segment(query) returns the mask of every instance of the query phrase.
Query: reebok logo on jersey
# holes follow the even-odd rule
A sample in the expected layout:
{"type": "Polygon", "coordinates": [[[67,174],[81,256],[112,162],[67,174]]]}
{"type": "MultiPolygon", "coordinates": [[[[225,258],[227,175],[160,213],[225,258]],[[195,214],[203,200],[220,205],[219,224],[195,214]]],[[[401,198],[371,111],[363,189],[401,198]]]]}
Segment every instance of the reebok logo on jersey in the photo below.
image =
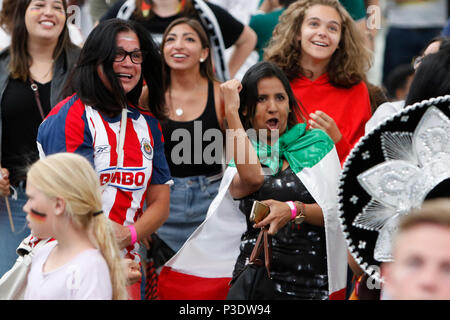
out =
{"type": "Polygon", "coordinates": [[[101,146],[96,146],[95,149],[94,153],[95,155],[103,153],[109,153],[111,148],[109,145],[99,145],[101,146]]]}

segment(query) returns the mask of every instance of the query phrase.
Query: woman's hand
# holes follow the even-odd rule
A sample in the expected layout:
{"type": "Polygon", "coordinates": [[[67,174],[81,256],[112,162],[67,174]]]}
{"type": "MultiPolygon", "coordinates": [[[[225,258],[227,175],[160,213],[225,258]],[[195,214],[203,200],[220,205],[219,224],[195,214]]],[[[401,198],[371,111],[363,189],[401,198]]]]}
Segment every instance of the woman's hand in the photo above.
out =
{"type": "Polygon", "coordinates": [[[221,93],[222,93],[225,107],[225,115],[237,113],[239,109],[240,104],[240,100],[239,93],[242,89],[242,85],[239,80],[234,79],[226,82],[220,85],[221,93]]]}
{"type": "Polygon", "coordinates": [[[310,116],[313,119],[308,121],[312,128],[314,128],[321,129],[326,132],[336,145],[341,140],[342,136],[342,135],[338,127],[335,122],[332,118],[322,111],[319,110],[314,113],[311,113],[310,116]]]}
{"type": "Polygon", "coordinates": [[[268,216],[259,223],[254,225],[254,228],[261,228],[270,224],[268,232],[270,235],[274,235],[290,221],[291,215],[291,209],[287,203],[278,201],[270,199],[270,200],[261,201],[270,207],[270,212],[268,216]]]}
{"type": "Polygon", "coordinates": [[[120,250],[124,249],[125,248],[131,244],[131,233],[129,229],[125,226],[119,224],[114,221],[111,220],[114,230],[117,242],[120,250]]]}
{"type": "Polygon", "coordinates": [[[9,196],[10,194],[10,189],[9,172],[6,168],[2,168],[0,174],[1,174],[0,181],[0,195],[3,196],[9,196]]]}
{"type": "Polygon", "coordinates": [[[140,267],[138,263],[128,258],[126,258],[122,260],[122,265],[125,272],[125,274],[127,281],[127,285],[132,285],[137,282],[141,279],[142,275],[140,271],[140,267]]]}

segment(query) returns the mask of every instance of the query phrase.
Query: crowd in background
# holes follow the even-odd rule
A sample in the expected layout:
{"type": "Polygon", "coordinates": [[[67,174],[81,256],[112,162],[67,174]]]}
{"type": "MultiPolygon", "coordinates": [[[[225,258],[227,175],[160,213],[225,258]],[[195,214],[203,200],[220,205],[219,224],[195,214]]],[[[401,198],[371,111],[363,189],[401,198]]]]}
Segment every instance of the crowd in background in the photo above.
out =
{"type": "MultiPolygon", "coordinates": [[[[0,15],[0,166],[2,177],[0,181],[0,276],[10,270],[17,258],[16,249],[24,240],[29,248],[39,248],[30,272],[25,298],[118,299],[226,298],[223,290],[218,294],[208,290],[197,293],[192,287],[174,288],[183,284],[165,264],[169,259],[198,254],[199,265],[204,255],[194,242],[196,235],[217,234],[211,244],[218,245],[221,220],[212,227],[207,220],[222,215],[218,211],[236,208],[236,239],[218,253],[229,259],[227,276],[238,277],[248,261],[260,228],[268,228],[273,242],[272,276],[275,288],[268,299],[309,299],[348,298],[363,272],[334,235],[338,224],[333,200],[324,195],[329,190],[320,181],[327,179],[335,183],[344,162],[356,143],[385,119],[409,105],[430,98],[449,94],[449,1],[341,0],[2,0],[0,15]],[[92,195],[77,196],[95,198],[83,207],[74,195],[82,187],[59,179],[51,167],[63,166],[53,154],[61,154],[81,168],[94,168],[101,184],[85,179],[92,195]],[[52,272],[76,260],[84,275],[93,269],[100,274],[108,267],[110,277],[102,277],[96,287],[90,278],[83,278],[82,294],[57,288],[63,277],[52,272]],[[249,217],[255,199],[270,207],[270,216],[255,226],[249,217]],[[272,162],[260,156],[278,141],[270,136],[275,129],[280,134],[281,157],[272,162]],[[267,145],[246,136],[249,129],[268,131],[267,145]],[[58,181],[47,186],[36,172],[41,166],[49,166],[48,176],[58,181]],[[231,158],[224,160],[229,147],[228,130],[233,130],[231,158]],[[80,153],[88,162],[69,157],[66,153],[80,153]],[[111,228],[103,227],[105,216],[113,222],[111,228]],[[53,194],[50,189],[73,190],[53,194]],[[126,262],[119,264],[118,251],[126,262]]],[[[391,281],[391,298],[403,298],[402,294],[391,281]]],[[[386,268],[389,279],[395,279],[396,267],[386,268]]],[[[412,227],[405,223],[401,246],[412,227]]],[[[202,263],[215,265],[209,257],[202,263]]]]}

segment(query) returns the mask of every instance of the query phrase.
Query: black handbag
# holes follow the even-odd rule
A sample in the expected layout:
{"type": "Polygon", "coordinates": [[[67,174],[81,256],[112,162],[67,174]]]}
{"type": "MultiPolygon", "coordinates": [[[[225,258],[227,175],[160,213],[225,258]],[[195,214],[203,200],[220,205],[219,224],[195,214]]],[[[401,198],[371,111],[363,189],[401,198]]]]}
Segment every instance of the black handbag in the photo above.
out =
{"type": "Polygon", "coordinates": [[[172,249],[154,232],[151,236],[151,243],[150,248],[147,252],[147,259],[153,260],[155,268],[158,268],[162,266],[175,255],[176,252],[172,249]]]}
{"type": "Polygon", "coordinates": [[[145,294],[145,300],[158,300],[158,278],[159,276],[158,269],[164,265],[175,253],[156,233],[153,233],[151,237],[151,245],[149,250],[147,250],[147,260],[145,273],[146,277],[145,294]]]}
{"type": "Polygon", "coordinates": [[[271,251],[271,236],[268,235],[268,228],[263,228],[259,234],[255,246],[252,251],[249,262],[238,275],[234,277],[230,283],[230,287],[226,300],[270,300],[274,299],[274,285],[271,279],[270,273],[271,251]],[[259,259],[264,248],[264,260],[259,259]]]}

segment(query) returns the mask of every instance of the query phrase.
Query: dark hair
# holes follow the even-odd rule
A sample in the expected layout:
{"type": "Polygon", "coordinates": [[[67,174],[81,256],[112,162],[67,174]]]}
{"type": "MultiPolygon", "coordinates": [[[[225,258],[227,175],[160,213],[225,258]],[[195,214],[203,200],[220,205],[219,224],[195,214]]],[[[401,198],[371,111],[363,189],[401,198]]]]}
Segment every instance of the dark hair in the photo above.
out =
{"type": "Polygon", "coordinates": [[[414,74],[414,69],[411,64],[401,64],[389,73],[386,82],[386,86],[387,94],[389,99],[396,99],[396,93],[397,89],[405,89],[407,81],[410,76],[414,74]]]}
{"type": "Polygon", "coordinates": [[[448,37],[444,37],[446,38],[442,39],[440,45],[439,50],[449,50],[450,48],[450,38],[448,37]]]}
{"type": "Polygon", "coordinates": [[[163,108],[164,104],[164,93],[162,85],[162,65],[160,55],[156,45],[147,31],[136,22],[117,19],[111,19],[100,23],[90,33],[81,51],[77,65],[74,70],[70,81],[71,87],[85,104],[91,105],[101,111],[117,114],[122,110],[123,106],[129,103],[138,106],[144,79],[148,87],[148,107],[155,117],[159,119],[165,119],[163,108]],[[140,43],[140,49],[146,53],[141,68],[141,78],[135,88],[125,95],[120,82],[117,78],[113,69],[113,63],[116,51],[116,38],[118,33],[132,31],[137,35],[140,43]],[[107,89],[98,74],[97,69],[99,65],[103,66],[104,73],[111,85],[111,91],[107,89]]]}
{"type": "Polygon", "coordinates": [[[279,3],[282,7],[286,8],[291,4],[296,1],[298,0],[279,0],[279,3]]]}
{"type": "Polygon", "coordinates": [[[426,194],[425,200],[428,200],[438,198],[449,198],[450,196],[450,178],[448,178],[443,180],[439,183],[431,190],[426,194]]]}
{"type": "Polygon", "coordinates": [[[288,96],[290,109],[293,111],[289,113],[288,120],[288,126],[292,127],[294,125],[299,122],[298,119],[305,121],[305,112],[303,106],[299,106],[291,88],[289,81],[281,69],[271,62],[264,61],[257,63],[248,69],[242,80],[242,89],[240,93],[240,106],[239,111],[241,120],[245,130],[252,128],[251,120],[253,119],[256,112],[256,108],[258,96],[258,82],[262,79],[275,77],[281,81],[288,96]]]}
{"type": "Polygon", "coordinates": [[[420,55],[423,55],[425,51],[432,43],[436,42],[440,42],[440,47],[444,42],[448,42],[449,40],[449,38],[448,37],[439,35],[440,36],[436,36],[429,40],[429,41],[423,49],[421,50],[420,55]]]}
{"type": "Polygon", "coordinates": [[[448,94],[450,94],[450,48],[446,47],[441,49],[436,53],[425,56],[422,62],[416,72],[407,97],[405,103],[406,106],[428,99],[448,94]]]}
{"type": "Polygon", "coordinates": [[[7,33],[11,33],[13,28],[14,18],[14,13],[15,7],[18,3],[17,0],[3,0],[2,4],[2,8],[0,12],[0,27],[2,27],[7,33]]]}
{"type": "Polygon", "coordinates": [[[388,102],[388,98],[386,96],[385,90],[382,86],[378,86],[373,84],[368,81],[365,81],[368,90],[372,115],[380,105],[386,102],[388,102]]]}
{"type": "MultiPolygon", "coordinates": [[[[25,22],[25,14],[31,0],[15,0],[14,17],[10,22],[10,27],[12,27],[11,34],[11,43],[9,51],[11,58],[9,68],[12,78],[26,81],[29,77],[29,68],[31,56],[28,53],[27,40],[28,42],[28,33],[25,22]]],[[[71,42],[67,26],[65,22],[62,31],[59,36],[58,41],[53,53],[53,59],[56,60],[62,53],[65,49],[71,46],[75,46],[71,42]]],[[[62,2],[66,18],[67,20],[67,5],[65,0],[62,1],[62,2]]]]}
{"type": "Polygon", "coordinates": [[[209,53],[206,59],[203,63],[200,63],[200,74],[205,78],[213,82],[215,79],[212,63],[212,55],[211,48],[208,37],[202,26],[200,22],[191,18],[183,17],[175,20],[171,23],[169,25],[166,29],[163,36],[161,46],[161,54],[164,67],[163,68],[163,75],[165,90],[169,88],[171,80],[170,77],[170,68],[167,64],[164,57],[163,51],[167,36],[172,29],[175,25],[185,24],[192,28],[196,32],[200,39],[203,49],[207,48],[209,49],[209,53]]]}

